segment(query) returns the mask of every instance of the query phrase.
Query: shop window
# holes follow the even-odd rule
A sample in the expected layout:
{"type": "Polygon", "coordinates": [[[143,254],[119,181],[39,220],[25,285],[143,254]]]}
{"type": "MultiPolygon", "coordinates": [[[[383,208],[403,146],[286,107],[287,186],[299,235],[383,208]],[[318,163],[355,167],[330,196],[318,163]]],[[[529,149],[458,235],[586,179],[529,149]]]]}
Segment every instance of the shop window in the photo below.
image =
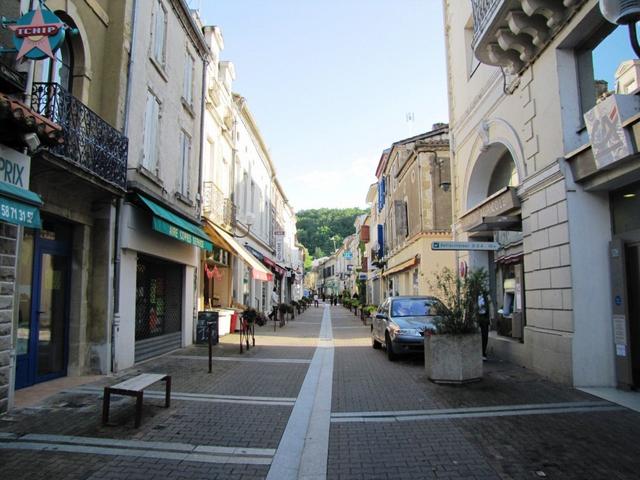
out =
{"type": "Polygon", "coordinates": [[[182,269],[180,265],[140,255],[137,264],[136,287],[136,314],[135,337],[136,341],[181,331],[182,321],[182,269]]]}

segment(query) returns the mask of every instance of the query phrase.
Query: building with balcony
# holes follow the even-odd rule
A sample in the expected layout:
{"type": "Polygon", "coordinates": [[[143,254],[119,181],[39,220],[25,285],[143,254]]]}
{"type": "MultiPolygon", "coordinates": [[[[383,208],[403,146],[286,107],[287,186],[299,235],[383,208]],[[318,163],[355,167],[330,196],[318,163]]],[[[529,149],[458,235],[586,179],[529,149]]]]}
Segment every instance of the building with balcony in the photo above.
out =
{"type": "Polygon", "coordinates": [[[114,320],[114,370],[128,367],[140,361],[192,343],[199,293],[198,285],[203,252],[214,252],[211,240],[201,227],[201,182],[202,120],[205,92],[205,64],[211,61],[211,52],[203,34],[201,21],[184,0],[153,0],[149,2],[131,2],[129,22],[124,30],[130,32],[126,118],[126,131],[129,138],[128,164],[126,180],[127,195],[119,207],[117,255],[116,298],[114,320]]]}
{"type": "MultiPolygon", "coordinates": [[[[118,27],[129,13],[129,2],[119,2],[104,10],[97,2],[91,6],[83,1],[51,1],[46,4],[63,25],[63,39],[53,58],[16,63],[16,53],[3,54],[1,107],[3,121],[2,148],[3,165],[8,161],[20,166],[22,161],[31,162],[14,169],[13,178],[35,194],[23,200],[30,208],[20,207],[17,201],[19,190],[11,189],[12,206],[6,205],[10,220],[20,220],[15,228],[2,225],[5,245],[10,238],[18,238],[14,248],[4,250],[3,269],[9,270],[9,254],[15,258],[15,285],[2,291],[13,292],[10,366],[8,374],[0,377],[10,381],[2,390],[8,389],[10,401],[14,390],[63,376],[107,373],[111,367],[111,326],[117,211],[117,202],[125,195],[128,141],[123,129],[126,92],[126,52],[121,48],[126,42],[124,31],[118,27]]],[[[2,15],[14,19],[27,11],[29,2],[2,2],[2,15]]],[[[2,275],[6,283],[10,276],[8,271],[2,275]]],[[[3,46],[7,45],[6,33],[2,39],[3,46]]]]}
{"type": "Polygon", "coordinates": [[[454,201],[456,239],[496,241],[498,251],[470,252],[460,257],[472,267],[481,266],[490,270],[492,329],[489,342],[489,352],[533,369],[556,380],[578,386],[605,386],[638,387],[640,380],[638,341],[640,311],[636,304],[638,281],[638,169],[637,152],[634,141],[639,114],[637,95],[606,95],[617,65],[602,69],[623,52],[616,28],[603,19],[596,0],[546,2],[534,0],[474,0],[466,2],[446,1],[445,9],[454,201]]]}

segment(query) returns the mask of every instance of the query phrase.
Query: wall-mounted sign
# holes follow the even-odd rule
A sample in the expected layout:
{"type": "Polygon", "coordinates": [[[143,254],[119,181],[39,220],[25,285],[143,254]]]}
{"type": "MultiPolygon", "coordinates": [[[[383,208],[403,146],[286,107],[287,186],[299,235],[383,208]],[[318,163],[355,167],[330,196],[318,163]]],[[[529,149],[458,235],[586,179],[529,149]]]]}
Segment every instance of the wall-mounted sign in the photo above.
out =
{"type": "Polygon", "coordinates": [[[352,251],[348,250],[343,253],[343,258],[347,260],[351,260],[353,257],[352,251]]]}
{"type": "Polygon", "coordinates": [[[29,189],[30,165],[30,157],[12,149],[0,145],[0,181],[8,183],[20,188],[25,189],[29,189]]]}
{"type": "Polygon", "coordinates": [[[465,212],[459,219],[459,223],[463,231],[469,231],[476,229],[484,223],[486,217],[492,217],[504,215],[520,207],[520,202],[517,196],[516,187],[505,187],[486,199],[480,204],[465,212]]]}
{"type": "Polygon", "coordinates": [[[28,12],[17,20],[15,24],[8,27],[14,32],[13,39],[14,45],[18,52],[16,59],[19,60],[23,58],[34,60],[40,60],[48,57],[55,58],[55,52],[63,42],[65,34],[65,25],[55,14],[47,10],[37,9],[28,12]]]}
{"type": "Polygon", "coordinates": [[[599,103],[592,109],[584,114],[585,123],[590,137],[593,155],[597,168],[602,169],[633,154],[634,148],[630,133],[623,125],[624,120],[640,112],[640,101],[632,95],[611,95],[599,103]]]}
{"type": "Polygon", "coordinates": [[[440,241],[438,242],[432,242],[431,247],[432,250],[466,250],[470,251],[473,250],[496,251],[500,249],[500,245],[496,242],[467,242],[445,241],[440,241]]]}
{"type": "Polygon", "coordinates": [[[284,261],[284,235],[276,235],[275,242],[275,248],[276,260],[281,262],[284,261]]]}

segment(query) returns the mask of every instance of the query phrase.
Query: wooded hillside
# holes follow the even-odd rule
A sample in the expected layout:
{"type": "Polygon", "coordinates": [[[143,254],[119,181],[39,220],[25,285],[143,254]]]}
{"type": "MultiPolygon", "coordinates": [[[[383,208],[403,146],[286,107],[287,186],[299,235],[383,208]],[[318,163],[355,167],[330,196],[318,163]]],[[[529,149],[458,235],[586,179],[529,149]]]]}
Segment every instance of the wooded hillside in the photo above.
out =
{"type": "Polygon", "coordinates": [[[354,222],[356,217],[368,211],[357,208],[333,209],[321,208],[323,209],[316,209],[302,210],[296,213],[297,217],[297,231],[298,239],[307,249],[309,253],[314,259],[331,254],[334,250],[334,246],[339,247],[346,236],[355,233],[354,222]]]}

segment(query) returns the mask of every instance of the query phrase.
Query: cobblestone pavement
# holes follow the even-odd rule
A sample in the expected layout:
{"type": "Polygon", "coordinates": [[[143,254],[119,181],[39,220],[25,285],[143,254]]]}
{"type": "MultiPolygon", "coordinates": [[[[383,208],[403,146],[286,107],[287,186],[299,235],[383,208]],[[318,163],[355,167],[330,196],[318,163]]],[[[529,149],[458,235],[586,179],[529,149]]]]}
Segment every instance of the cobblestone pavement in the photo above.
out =
{"type": "MultiPolygon", "coordinates": [[[[640,415],[573,389],[550,382],[526,370],[495,360],[486,363],[483,381],[459,387],[436,385],[428,381],[420,355],[389,363],[384,352],[371,349],[368,327],[342,306],[330,307],[333,340],[320,333],[324,308],[311,308],[274,332],[273,324],[256,329],[256,346],[240,355],[238,335],[227,335],[214,349],[213,373],[207,374],[207,347],[193,346],[141,364],[120,374],[49,397],[36,407],[17,409],[0,417],[0,478],[5,479],[234,479],[266,478],[285,441],[289,431],[296,433],[294,405],[299,409],[315,372],[320,380],[328,367],[327,417],[311,415],[314,435],[325,430],[328,455],[312,459],[326,468],[327,479],[440,479],[640,479],[640,415]],[[142,427],[133,428],[133,398],[112,396],[110,426],[100,425],[101,388],[142,372],[163,372],[172,375],[172,405],[164,409],[161,384],[146,391],[142,427]],[[319,338],[323,349],[331,342],[331,360],[317,366],[319,338]]],[[[309,438],[311,426],[300,443],[317,446],[318,438],[309,438]]],[[[321,400],[308,407],[314,411],[323,409],[321,400]]],[[[310,455],[302,449],[300,464],[310,455]]]]}

